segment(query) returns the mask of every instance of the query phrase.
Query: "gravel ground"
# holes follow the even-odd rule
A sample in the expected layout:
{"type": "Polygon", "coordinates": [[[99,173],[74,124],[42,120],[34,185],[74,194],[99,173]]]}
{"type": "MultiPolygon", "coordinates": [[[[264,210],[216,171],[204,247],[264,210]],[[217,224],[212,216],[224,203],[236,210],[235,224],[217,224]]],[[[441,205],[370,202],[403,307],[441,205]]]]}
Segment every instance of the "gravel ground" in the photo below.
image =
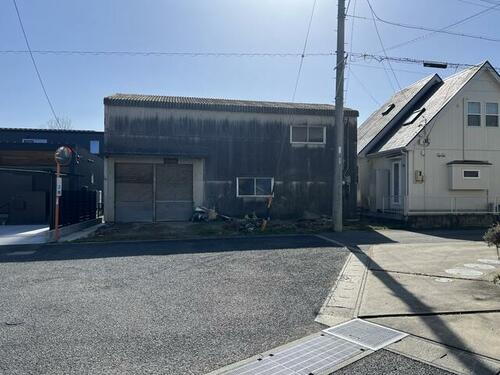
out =
{"type": "Polygon", "coordinates": [[[234,239],[228,240],[152,242],[146,243],[54,245],[43,247],[32,254],[33,248],[0,248],[0,374],[157,374],[202,374],[317,331],[322,327],[313,321],[345,260],[347,253],[313,236],[287,237],[234,239]]]}
{"type": "Polygon", "coordinates": [[[389,351],[384,350],[380,350],[362,359],[335,372],[334,375],[350,375],[354,374],[359,375],[397,375],[401,374],[422,375],[452,375],[453,373],[446,371],[440,369],[389,351]]]}

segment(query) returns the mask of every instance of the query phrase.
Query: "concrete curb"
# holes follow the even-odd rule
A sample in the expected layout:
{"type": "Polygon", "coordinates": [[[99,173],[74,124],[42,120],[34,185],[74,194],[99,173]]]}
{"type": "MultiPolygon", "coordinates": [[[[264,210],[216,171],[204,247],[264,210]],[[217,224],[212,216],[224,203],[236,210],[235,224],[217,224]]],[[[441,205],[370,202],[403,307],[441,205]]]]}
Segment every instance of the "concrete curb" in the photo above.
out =
{"type": "MultiPolygon", "coordinates": [[[[68,236],[76,232],[81,231],[85,229],[102,223],[102,217],[93,219],[59,228],[60,239],[66,236],[68,236]]],[[[54,229],[47,232],[47,242],[50,243],[55,242],[55,229],[54,229]]]]}
{"type": "MultiPolygon", "coordinates": [[[[246,236],[242,235],[238,236],[218,236],[196,237],[178,238],[156,239],[132,240],[101,241],[85,241],[65,243],[64,244],[78,245],[101,244],[113,244],[140,243],[167,242],[194,241],[221,240],[242,239],[261,239],[272,238],[308,236],[313,237],[317,237],[317,235],[313,233],[310,234],[306,233],[302,234],[280,234],[258,235],[252,235],[246,236]]],[[[49,243],[52,245],[59,245],[63,243],[49,243]]]]}

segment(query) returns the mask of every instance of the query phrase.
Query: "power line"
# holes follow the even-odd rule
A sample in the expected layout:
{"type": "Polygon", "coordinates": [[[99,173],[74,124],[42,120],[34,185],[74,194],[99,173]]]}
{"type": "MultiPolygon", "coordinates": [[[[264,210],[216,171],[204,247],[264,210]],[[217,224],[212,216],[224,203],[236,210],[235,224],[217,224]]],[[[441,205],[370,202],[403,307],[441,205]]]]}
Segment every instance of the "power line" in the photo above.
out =
{"type": "MultiPolygon", "coordinates": [[[[375,18],[376,16],[374,11],[369,0],[366,0],[369,7],[372,13],[373,18],[372,18],[376,33],[381,46],[385,56],[386,56],[387,59],[387,54],[381,37],[380,33],[378,29],[377,22],[375,18]]],[[[394,71],[390,62],[390,60],[386,59],[387,62],[391,70],[395,80],[398,86],[399,90],[401,90],[401,86],[394,71]]],[[[388,78],[394,91],[396,91],[393,86],[388,75],[387,70],[386,72],[387,78],[388,78]]]]}
{"type": "MultiPolygon", "coordinates": [[[[351,51],[352,53],[353,45],[354,27],[354,23],[355,19],[353,18],[352,17],[351,26],[350,39],[349,48],[349,52],[346,54],[349,55],[351,51]]],[[[351,70],[350,67],[347,71],[347,75],[345,85],[345,100],[347,103],[347,97],[350,79],[350,74],[351,70]]],[[[357,0],[354,0],[353,7],[353,14],[356,14],[356,10],[357,0]]],[[[350,1],[349,0],[348,6],[346,10],[346,12],[348,11],[350,3],[350,1]]]]}
{"type": "Polygon", "coordinates": [[[297,90],[300,79],[302,69],[306,50],[309,38],[312,23],[316,6],[318,0],[314,0],[312,9],[311,14],[309,20],[308,26],[305,39],[298,70],[294,89],[292,97],[292,103],[295,99],[297,90]]]}
{"type": "MultiPolygon", "coordinates": [[[[435,33],[440,33],[457,36],[488,41],[495,42],[500,42],[500,39],[487,36],[477,35],[472,34],[449,31],[446,29],[453,26],[451,26],[444,28],[438,29],[417,25],[413,25],[396,22],[383,19],[378,16],[371,7],[372,13],[377,20],[382,23],[394,26],[399,27],[424,31],[429,31],[435,33]]],[[[496,4],[485,9],[462,20],[458,21],[458,23],[462,23],[480,15],[500,7],[500,3],[494,3],[496,4]]],[[[367,21],[372,19],[363,16],[353,15],[349,15],[349,17],[353,17],[358,19],[367,20],[367,21]]]]}
{"type": "Polygon", "coordinates": [[[292,53],[249,52],[182,52],[160,51],[125,51],[85,50],[17,50],[8,49],[4,50],[0,50],[0,54],[26,54],[28,53],[44,55],[80,55],[85,56],[89,55],[94,56],[151,56],[191,57],[285,57],[330,57],[336,55],[332,52],[304,53],[292,53]]]}
{"type": "Polygon", "coordinates": [[[52,103],[50,99],[46,89],[42,78],[38,68],[30,46],[29,42],[22,20],[16,1],[17,0],[13,0],[13,2],[19,22],[29,54],[34,68],[40,84],[50,108],[56,122],[60,126],[59,120],[57,116],[52,103]]]}
{"type": "MultiPolygon", "coordinates": [[[[391,50],[422,40],[437,34],[442,31],[446,31],[446,30],[454,27],[469,21],[473,19],[490,11],[497,10],[497,11],[500,9],[493,9],[492,7],[488,7],[483,5],[475,4],[489,9],[484,10],[454,22],[438,30],[430,32],[412,39],[397,44],[389,47],[385,50],[391,50]]],[[[465,0],[457,0],[460,1],[467,1],[465,0]]]]}
{"type": "MultiPolygon", "coordinates": [[[[293,92],[291,102],[295,101],[296,94],[298,87],[304,60],[306,53],[310,32],[315,11],[317,0],[314,0],[308,24],[306,35],[304,40],[304,44],[302,49],[302,53],[298,55],[300,58],[299,68],[298,69],[293,92]]],[[[277,160],[276,167],[276,175],[279,175],[283,152],[284,152],[284,146],[287,140],[287,135],[286,132],[280,142],[280,149],[277,160]]],[[[292,124],[293,114],[289,114],[289,122],[292,124]]],[[[329,53],[328,56],[332,56],[329,53]]]]}
{"type": "MultiPolygon", "coordinates": [[[[382,67],[370,65],[358,64],[354,63],[350,63],[351,66],[355,66],[359,67],[375,69],[383,70],[384,68],[382,67]]],[[[420,72],[413,70],[398,69],[394,69],[395,71],[405,73],[416,74],[420,75],[427,74],[424,72],[420,72]]]]}
{"type": "MultiPolygon", "coordinates": [[[[485,5],[471,1],[465,0],[455,0],[466,4],[468,4],[473,5],[485,8],[489,8],[487,7],[489,6],[485,5]]],[[[494,3],[488,3],[491,4],[496,4],[494,3]]],[[[477,0],[479,1],[481,0],[477,0]]]]}
{"type": "MultiPolygon", "coordinates": [[[[355,61],[363,60],[368,61],[375,61],[379,62],[388,61],[400,63],[413,64],[423,65],[424,62],[428,61],[428,60],[412,58],[408,57],[393,57],[385,55],[379,55],[373,54],[352,52],[350,56],[355,61]]],[[[450,68],[468,68],[478,66],[478,64],[460,63],[452,62],[448,62],[442,61],[450,68]]],[[[495,69],[500,71],[500,67],[494,67],[495,69]]]]}
{"type": "Polygon", "coordinates": [[[348,67],[349,71],[350,69],[350,73],[355,80],[357,81],[360,86],[370,97],[380,108],[381,104],[374,96],[371,92],[364,84],[361,79],[358,78],[349,66],[348,67]]]}
{"type": "MultiPolygon", "coordinates": [[[[302,57],[302,53],[277,53],[229,52],[225,53],[213,52],[181,52],[159,51],[91,51],[47,50],[31,50],[33,54],[75,55],[104,55],[143,56],[165,56],[188,57],[258,57],[302,57]]],[[[422,65],[425,60],[406,57],[394,57],[362,52],[350,52],[349,57],[351,61],[356,61],[360,60],[367,61],[375,61],[380,62],[387,60],[398,63],[405,63],[422,65]]],[[[319,52],[309,53],[305,52],[303,57],[330,57],[335,56],[335,52],[319,52]]],[[[0,50],[0,54],[30,54],[29,50],[0,50]]],[[[476,64],[449,62],[445,62],[450,68],[459,67],[471,67],[476,64]]]]}

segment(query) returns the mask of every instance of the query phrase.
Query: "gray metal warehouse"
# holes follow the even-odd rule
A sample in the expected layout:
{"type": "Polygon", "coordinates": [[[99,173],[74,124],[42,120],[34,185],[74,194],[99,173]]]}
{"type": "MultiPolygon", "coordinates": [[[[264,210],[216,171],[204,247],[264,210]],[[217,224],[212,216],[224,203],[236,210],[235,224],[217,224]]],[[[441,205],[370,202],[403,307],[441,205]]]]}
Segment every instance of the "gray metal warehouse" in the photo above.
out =
{"type": "MultiPolygon", "coordinates": [[[[300,218],[306,214],[331,215],[332,185],[334,162],[334,105],[324,104],[288,103],[127,94],[115,94],[104,99],[105,111],[105,220],[109,222],[152,222],[189,220],[196,206],[205,206],[227,216],[241,216],[248,214],[264,215],[268,213],[269,197],[273,197],[270,212],[274,218],[300,218]]],[[[357,175],[356,150],[358,111],[345,108],[344,212],[346,217],[354,216],[356,208],[357,175]]]]}

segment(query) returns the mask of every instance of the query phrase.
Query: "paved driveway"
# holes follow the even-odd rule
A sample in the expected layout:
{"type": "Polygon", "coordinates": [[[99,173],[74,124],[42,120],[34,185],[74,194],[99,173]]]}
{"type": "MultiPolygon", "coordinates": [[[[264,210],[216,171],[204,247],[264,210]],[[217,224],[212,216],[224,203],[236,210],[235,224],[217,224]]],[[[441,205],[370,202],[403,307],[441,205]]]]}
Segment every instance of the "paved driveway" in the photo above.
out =
{"type": "Polygon", "coordinates": [[[41,244],[47,242],[47,235],[50,228],[46,225],[0,225],[0,246],[7,245],[36,244],[41,244]]]}
{"type": "Polygon", "coordinates": [[[317,331],[321,328],[314,319],[344,263],[347,253],[314,236],[286,236],[279,237],[200,241],[182,241],[109,244],[84,244],[44,246],[39,249],[0,247],[0,374],[29,373],[57,374],[88,373],[125,374],[202,374],[317,331]]]}

